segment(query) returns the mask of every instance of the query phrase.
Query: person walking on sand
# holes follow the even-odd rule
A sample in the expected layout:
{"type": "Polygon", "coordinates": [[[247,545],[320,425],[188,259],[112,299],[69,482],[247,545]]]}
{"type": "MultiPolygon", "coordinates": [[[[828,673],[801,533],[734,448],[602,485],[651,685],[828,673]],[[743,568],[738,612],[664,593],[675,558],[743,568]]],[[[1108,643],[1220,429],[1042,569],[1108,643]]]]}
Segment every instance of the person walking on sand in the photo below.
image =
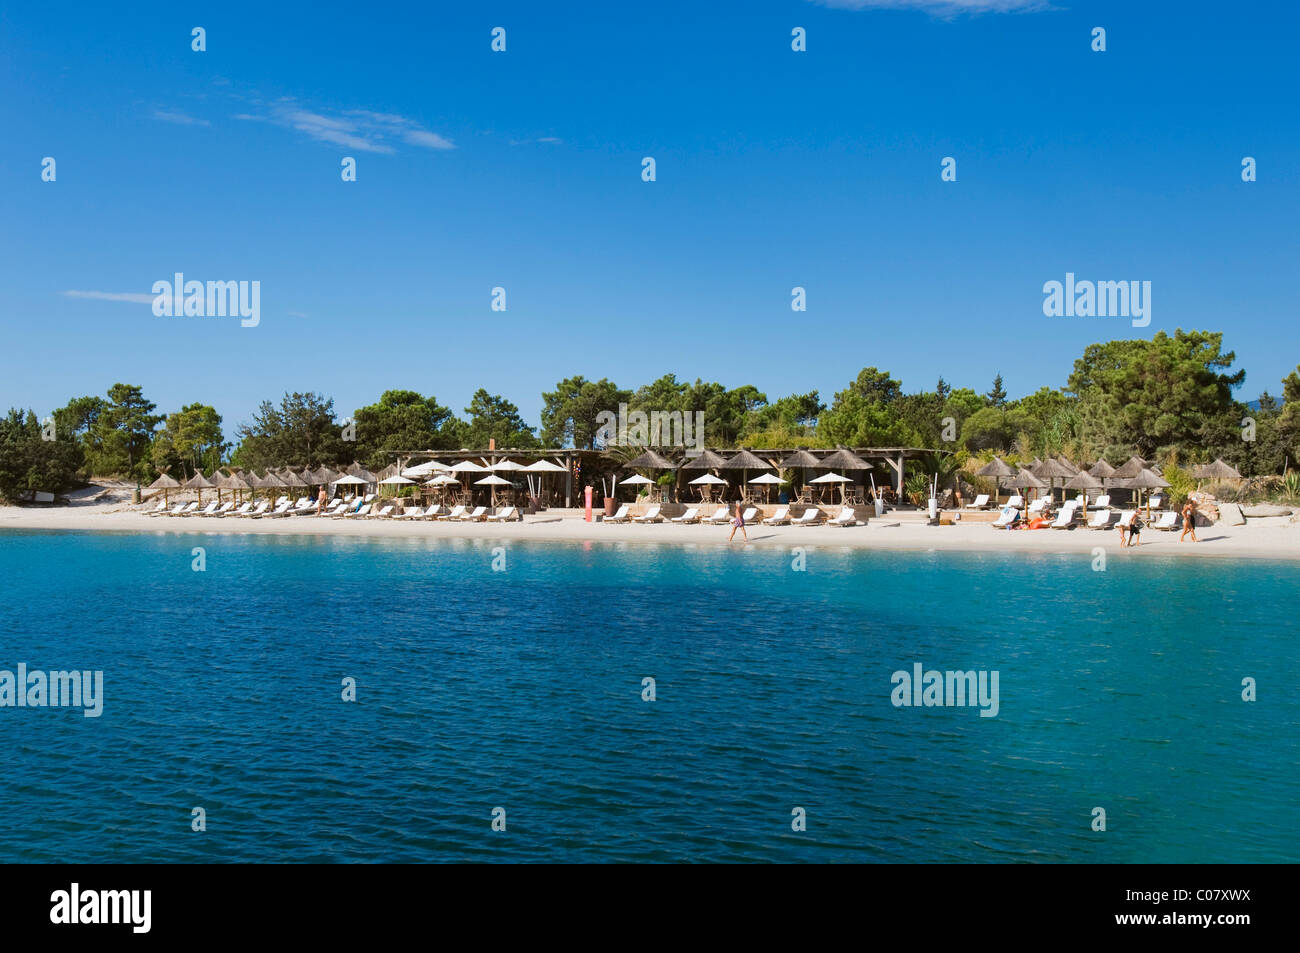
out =
{"type": "Polygon", "coordinates": [[[1137,513],[1129,526],[1127,547],[1135,547],[1140,545],[1140,533],[1144,525],[1140,513],[1137,513]]]}
{"type": "Polygon", "coordinates": [[[327,497],[326,488],[322,485],[319,492],[317,500],[316,515],[321,516],[327,501],[327,497]]]}
{"type": "Polygon", "coordinates": [[[1195,528],[1196,506],[1195,502],[1189,499],[1185,504],[1182,510],[1183,529],[1179,540],[1181,543],[1190,532],[1192,542],[1199,542],[1195,533],[1195,528]]]}
{"type": "Polygon", "coordinates": [[[728,540],[731,544],[737,529],[741,531],[746,543],[748,540],[742,510],[743,501],[736,502],[736,514],[732,522],[733,528],[728,540]]]}

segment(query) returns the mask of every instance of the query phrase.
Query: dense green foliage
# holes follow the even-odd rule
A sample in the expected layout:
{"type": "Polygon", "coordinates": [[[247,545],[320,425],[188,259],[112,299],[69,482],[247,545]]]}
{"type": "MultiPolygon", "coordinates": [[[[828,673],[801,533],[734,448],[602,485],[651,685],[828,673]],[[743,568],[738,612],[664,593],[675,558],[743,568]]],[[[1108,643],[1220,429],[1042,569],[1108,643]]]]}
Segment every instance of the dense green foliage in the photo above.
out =
{"type": "MultiPolygon", "coordinates": [[[[341,421],[329,397],[314,393],[286,393],[278,404],[263,401],[251,421],[236,428],[234,448],[225,441],[216,408],[198,402],[161,416],[137,386],[115,383],[104,397],[79,397],[54,413],[56,440],[45,439],[34,415],[14,411],[5,419],[0,457],[0,492],[64,488],[77,473],[150,480],[163,470],[180,479],[225,462],[258,469],[284,465],[336,465],[358,460],[375,469],[390,464],[398,451],[500,448],[600,448],[602,414],[625,412],[702,414],[707,446],[761,448],[903,446],[954,452],[956,459],[1010,452],[1020,457],[1064,455],[1081,462],[1103,456],[1118,464],[1134,453],[1185,467],[1221,456],[1247,476],[1277,474],[1294,467],[1300,451],[1300,367],[1281,382],[1281,401],[1264,391],[1254,409],[1232,396],[1245,379],[1219,333],[1179,330],[1171,335],[1159,331],[1149,340],[1119,340],[1088,346],[1062,389],[1045,388],[1012,400],[999,373],[985,393],[951,387],[941,376],[933,389],[910,393],[886,371],[867,366],[826,404],[817,391],[771,399],[751,384],[730,388],[716,382],[684,382],[671,373],[633,389],[573,375],[544,394],[539,428],[531,428],[511,401],[480,388],[460,418],[433,397],[406,390],[385,391],[375,403],[341,421]]],[[[926,472],[949,468],[951,457],[936,452],[926,472]]]]}

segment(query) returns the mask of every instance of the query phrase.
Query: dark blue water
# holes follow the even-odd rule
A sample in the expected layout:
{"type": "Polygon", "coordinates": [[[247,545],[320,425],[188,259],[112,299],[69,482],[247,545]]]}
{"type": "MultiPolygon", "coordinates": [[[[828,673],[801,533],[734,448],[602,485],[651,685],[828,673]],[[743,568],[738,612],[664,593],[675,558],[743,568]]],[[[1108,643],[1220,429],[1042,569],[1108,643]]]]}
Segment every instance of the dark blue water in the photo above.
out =
{"type": "Polygon", "coordinates": [[[1296,565],[1113,557],[1103,573],[1085,556],[911,554],[809,549],[802,573],[782,549],[599,544],[510,544],[504,571],[492,571],[494,542],[214,536],[0,533],[0,669],[103,669],[105,708],[97,720],[67,708],[0,708],[0,861],[838,861],[1239,862],[1300,860],[1296,565]],[[894,708],[890,675],[917,662],[936,669],[998,670],[1000,712],[985,719],[975,707],[894,708]],[[206,547],[206,572],[192,572],[192,546],[206,547]],[[356,678],[358,701],[341,701],[343,678],[356,678]],[[207,831],[191,831],[192,807],[206,809],[207,831]],[[1258,680],[1258,701],[1241,700],[1244,677],[1258,680]],[[1107,810],[1107,831],[1091,830],[1093,807],[1107,810]],[[656,701],[642,701],[642,678],[656,679],[656,701]],[[806,810],[807,831],[791,830],[793,808],[806,810]],[[491,830],[493,808],[506,809],[506,831],[491,830]]]}

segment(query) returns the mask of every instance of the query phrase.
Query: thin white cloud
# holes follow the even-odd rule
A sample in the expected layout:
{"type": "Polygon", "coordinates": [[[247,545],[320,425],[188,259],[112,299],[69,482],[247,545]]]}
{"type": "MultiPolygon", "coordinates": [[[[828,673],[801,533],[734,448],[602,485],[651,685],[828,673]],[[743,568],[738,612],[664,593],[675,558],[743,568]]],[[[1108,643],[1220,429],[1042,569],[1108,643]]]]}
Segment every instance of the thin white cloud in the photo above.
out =
{"type": "Polygon", "coordinates": [[[152,304],[156,297],[151,294],[129,293],[121,293],[97,291],[67,290],[60,293],[65,296],[74,298],[103,300],[147,304],[152,304]]]}
{"type": "Polygon", "coordinates": [[[925,11],[940,16],[953,16],[959,14],[1029,12],[1048,9],[1052,6],[1047,0],[811,0],[820,5],[836,9],[859,10],[888,9],[925,11]]]}
{"type": "Polygon", "coordinates": [[[550,144],[563,144],[562,138],[546,136],[548,137],[542,137],[537,140],[539,143],[550,144]]]}
{"type": "Polygon", "coordinates": [[[351,110],[335,114],[303,107],[292,99],[283,99],[269,106],[265,114],[241,113],[233,117],[240,120],[268,122],[298,131],[317,141],[329,143],[353,150],[392,155],[396,150],[393,144],[400,142],[419,147],[440,150],[455,149],[451,140],[423,128],[412,119],[394,114],[360,110],[351,110]]]}
{"type": "Polygon", "coordinates": [[[211,126],[208,120],[196,118],[180,111],[155,109],[153,113],[154,119],[181,125],[202,126],[211,126]]]}

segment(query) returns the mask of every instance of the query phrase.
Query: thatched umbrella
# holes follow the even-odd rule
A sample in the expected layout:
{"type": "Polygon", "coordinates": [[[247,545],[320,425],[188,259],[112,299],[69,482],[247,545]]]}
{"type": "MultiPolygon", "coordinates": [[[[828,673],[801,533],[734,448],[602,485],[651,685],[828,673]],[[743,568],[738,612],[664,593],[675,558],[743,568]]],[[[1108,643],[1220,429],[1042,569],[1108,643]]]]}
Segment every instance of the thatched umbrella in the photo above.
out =
{"type": "Polygon", "coordinates": [[[1147,469],[1147,463],[1142,458],[1135,456],[1131,456],[1128,461],[1122,465],[1110,475],[1116,479],[1131,480],[1137,476],[1142,471],[1147,469]]]}
{"type": "Polygon", "coordinates": [[[1150,489],[1168,488],[1170,484],[1161,477],[1148,469],[1143,469],[1134,477],[1127,481],[1133,489],[1146,490],[1147,512],[1147,519],[1150,520],[1150,489]]]}
{"type": "Polygon", "coordinates": [[[278,474],[287,486],[295,488],[307,488],[309,485],[306,480],[290,468],[285,468],[278,474]]]}
{"type": "Polygon", "coordinates": [[[1193,468],[1193,476],[1199,480],[1222,480],[1232,479],[1239,480],[1243,477],[1237,470],[1220,458],[1216,458],[1214,462],[1209,464],[1199,465],[1193,468]]]}
{"type": "Polygon", "coordinates": [[[799,449],[782,460],[779,464],[780,469],[807,468],[820,468],[826,465],[807,449],[799,449]]]}
{"type": "Polygon", "coordinates": [[[1059,455],[1055,458],[1057,463],[1070,471],[1072,475],[1080,472],[1080,468],[1076,466],[1069,460],[1062,455],[1059,455]]]}
{"type": "Polygon", "coordinates": [[[1007,464],[1000,458],[995,456],[990,462],[975,472],[976,476],[988,478],[993,477],[995,489],[994,496],[994,505],[998,502],[998,493],[1001,479],[1013,477],[1016,475],[1016,470],[1007,464]]]}
{"type": "Polygon", "coordinates": [[[742,450],[724,462],[719,469],[725,471],[741,471],[741,484],[742,498],[747,498],[747,490],[744,482],[747,476],[747,472],[752,469],[759,470],[771,470],[775,468],[747,450],[742,450]]]}
{"type": "Polygon", "coordinates": [[[160,489],[164,489],[164,504],[166,507],[168,500],[168,494],[170,489],[180,488],[181,484],[176,480],[164,472],[147,488],[153,490],[160,489]]]}
{"type": "Polygon", "coordinates": [[[715,452],[707,449],[694,456],[688,454],[678,469],[685,471],[700,470],[710,470],[722,467],[728,461],[715,452]]]}
{"type": "Polygon", "coordinates": [[[1035,476],[1048,480],[1049,496],[1054,489],[1054,480],[1058,478],[1065,480],[1073,477],[1075,473],[1055,460],[1049,457],[1048,459],[1032,469],[1035,476]]]}
{"type": "Polygon", "coordinates": [[[1101,481],[1087,471],[1080,471],[1077,475],[1064,484],[1066,488],[1084,491],[1083,516],[1086,520],[1087,514],[1087,491],[1103,487],[1101,481]]]}
{"type": "Polygon", "coordinates": [[[649,449],[623,466],[628,469],[676,470],[677,465],[653,449],[649,449]]]}
{"type": "Polygon", "coordinates": [[[1088,468],[1088,472],[1093,476],[1099,479],[1104,480],[1114,475],[1117,470],[1103,458],[1099,458],[1093,466],[1088,468]]]}
{"type": "Polygon", "coordinates": [[[236,492],[238,498],[239,491],[251,491],[253,487],[248,481],[244,475],[238,472],[232,472],[230,476],[226,478],[225,483],[226,488],[236,492]]]}
{"type": "Polygon", "coordinates": [[[196,471],[194,475],[187,481],[183,484],[184,488],[191,489],[196,489],[198,502],[202,504],[201,492],[203,488],[213,488],[215,485],[205,478],[201,471],[196,471]]]}
{"type": "Polygon", "coordinates": [[[1032,489],[1036,490],[1046,488],[1047,485],[1026,468],[1021,468],[1016,473],[1009,485],[1014,488],[1025,490],[1032,489]]]}

